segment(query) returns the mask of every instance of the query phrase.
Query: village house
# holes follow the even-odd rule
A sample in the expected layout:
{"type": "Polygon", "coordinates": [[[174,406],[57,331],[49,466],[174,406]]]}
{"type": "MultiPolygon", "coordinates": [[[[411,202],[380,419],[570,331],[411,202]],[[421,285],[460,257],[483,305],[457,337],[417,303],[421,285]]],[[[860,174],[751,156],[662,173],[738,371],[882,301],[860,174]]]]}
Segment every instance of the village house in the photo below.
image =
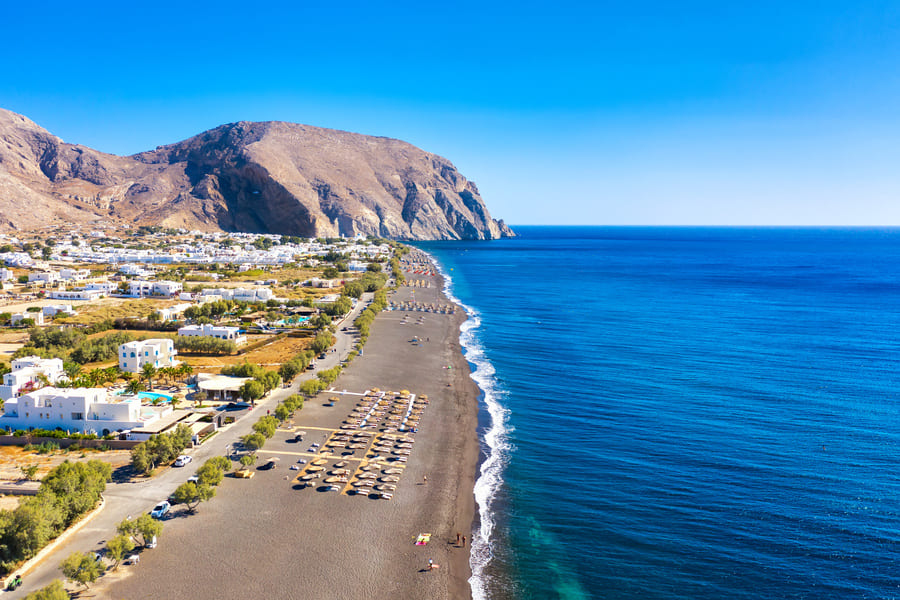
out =
{"type": "Polygon", "coordinates": [[[12,360],[11,371],[3,376],[3,385],[0,385],[0,398],[6,400],[17,397],[22,390],[30,391],[42,385],[42,381],[52,384],[65,377],[62,358],[45,359],[35,356],[29,356],[12,360]]]}
{"type": "Polygon", "coordinates": [[[0,427],[10,430],[47,429],[58,429],[104,435],[145,425],[159,418],[158,413],[153,411],[143,413],[139,396],[128,396],[110,395],[104,388],[87,388],[59,389],[52,387],[43,388],[5,401],[0,419],[0,427]]]}
{"type": "Polygon", "coordinates": [[[237,345],[243,345],[247,341],[246,336],[242,336],[238,327],[226,326],[217,326],[209,324],[191,325],[179,328],[177,332],[179,336],[191,336],[214,337],[220,339],[233,341],[237,345]]]}
{"type": "Polygon", "coordinates": [[[128,342],[120,345],[118,353],[120,370],[133,373],[141,372],[145,364],[151,364],[157,368],[176,366],[177,362],[174,358],[177,352],[171,339],[163,338],[128,342]]]}

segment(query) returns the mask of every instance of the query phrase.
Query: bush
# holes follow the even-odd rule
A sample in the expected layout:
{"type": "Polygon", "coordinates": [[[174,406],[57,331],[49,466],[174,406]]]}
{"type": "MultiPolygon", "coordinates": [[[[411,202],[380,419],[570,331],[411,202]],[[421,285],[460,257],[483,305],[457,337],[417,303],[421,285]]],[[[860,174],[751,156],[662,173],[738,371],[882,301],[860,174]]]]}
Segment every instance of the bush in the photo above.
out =
{"type": "Polygon", "coordinates": [[[177,350],[205,354],[231,354],[235,352],[237,348],[235,342],[231,340],[225,340],[209,336],[177,336],[174,341],[174,345],[177,350]]]}

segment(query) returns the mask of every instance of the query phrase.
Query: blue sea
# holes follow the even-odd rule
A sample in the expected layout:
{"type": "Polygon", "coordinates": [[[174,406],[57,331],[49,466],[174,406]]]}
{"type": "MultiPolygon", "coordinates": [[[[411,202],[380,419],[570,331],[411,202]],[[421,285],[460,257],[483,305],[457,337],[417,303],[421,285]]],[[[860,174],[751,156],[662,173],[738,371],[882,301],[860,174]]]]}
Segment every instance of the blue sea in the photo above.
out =
{"type": "Polygon", "coordinates": [[[481,436],[484,455],[476,491],[480,514],[472,551],[473,597],[540,599],[761,599],[900,598],[900,229],[518,227],[518,238],[487,242],[452,242],[419,244],[439,261],[452,293],[470,312],[460,339],[482,392],[481,436]]]}

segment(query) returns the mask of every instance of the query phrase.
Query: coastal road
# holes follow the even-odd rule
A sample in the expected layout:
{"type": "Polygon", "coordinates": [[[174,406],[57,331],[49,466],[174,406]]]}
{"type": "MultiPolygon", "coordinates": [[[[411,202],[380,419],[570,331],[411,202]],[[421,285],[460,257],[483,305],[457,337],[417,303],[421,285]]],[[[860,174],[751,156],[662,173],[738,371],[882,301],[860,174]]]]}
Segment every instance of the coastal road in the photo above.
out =
{"type": "MultiPolygon", "coordinates": [[[[256,407],[232,424],[220,429],[217,434],[199,446],[184,452],[194,457],[192,463],[183,468],[163,468],[156,477],[128,482],[108,484],[104,496],[106,504],[102,511],[90,522],[23,576],[23,585],[15,591],[2,593],[3,598],[22,598],[29,593],[47,585],[54,579],[63,578],[58,565],[72,552],[100,551],[115,533],[117,524],[130,516],[135,517],[151,510],[155,504],[167,498],[179,485],[187,480],[205,460],[218,455],[223,455],[243,436],[251,432],[253,425],[266,410],[273,410],[281,400],[297,392],[302,381],[313,378],[319,370],[330,368],[345,360],[356,344],[355,332],[342,332],[341,327],[350,326],[373,298],[373,293],[364,294],[350,313],[337,324],[335,351],[327,353],[325,359],[317,360],[316,369],[307,371],[297,377],[290,386],[279,388],[257,402],[256,407]]],[[[152,551],[165,551],[165,528],[157,549],[152,551]]]]}

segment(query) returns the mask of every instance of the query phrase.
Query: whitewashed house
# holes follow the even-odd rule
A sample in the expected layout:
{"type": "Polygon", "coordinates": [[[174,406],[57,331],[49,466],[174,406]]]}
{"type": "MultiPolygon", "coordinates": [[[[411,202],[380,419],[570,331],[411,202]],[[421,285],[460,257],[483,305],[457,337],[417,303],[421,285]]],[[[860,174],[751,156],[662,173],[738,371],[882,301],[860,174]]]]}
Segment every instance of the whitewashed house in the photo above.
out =
{"type": "Polygon", "coordinates": [[[173,296],[179,293],[183,290],[183,286],[181,282],[167,281],[157,281],[153,283],[152,293],[156,295],[173,296]]]}
{"type": "Polygon", "coordinates": [[[45,317],[52,317],[59,313],[64,313],[71,316],[76,314],[73,309],[71,304],[58,304],[54,305],[50,305],[42,307],[42,312],[45,317]]]}
{"type": "Polygon", "coordinates": [[[118,353],[119,369],[126,372],[137,373],[141,372],[145,364],[151,364],[158,368],[175,366],[178,362],[173,358],[178,354],[171,339],[162,338],[128,342],[120,345],[118,353]]]}
{"type": "Polygon", "coordinates": [[[224,326],[218,326],[207,324],[201,325],[191,325],[179,328],[177,334],[181,336],[214,337],[220,339],[233,341],[237,345],[243,345],[247,341],[246,336],[242,336],[238,327],[224,326]]]}
{"type": "Polygon", "coordinates": [[[11,371],[3,376],[3,385],[0,385],[0,397],[4,400],[17,397],[23,388],[29,390],[40,387],[42,378],[46,378],[47,383],[52,384],[65,377],[62,359],[57,358],[51,359],[45,359],[35,356],[30,356],[12,360],[11,371]]]}
{"type": "Polygon", "coordinates": [[[21,323],[27,319],[31,319],[34,321],[34,325],[39,326],[45,325],[44,324],[43,312],[28,312],[24,313],[16,313],[11,315],[10,324],[14,326],[21,323]]]}
{"type": "Polygon", "coordinates": [[[80,269],[62,268],[59,273],[61,280],[72,281],[80,281],[90,277],[90,271],[86,269],[80,269]]]}
{"type": "Polygon", "coordinates": [[[60,281],[60,273],[53,271],[42,271],[40,272],[33,272],[28,274],[28,282],[32,283],[36,282],[41,284],[48,285],[60,281]]]}
{"type": "Polygon", "coordinates": [[[3,415],[0,419],[0,427],[12,430],[45,429],[58,429],[103,435],[123,430],[128,430],[145,425],[159,418],[158,413],[151,411],[142,414],[140,397],[136,396],[126,396],[110,395],[104,388],[89,388],[59,389],[52,387],[46,387],[3,402],[3,415]]]}
{"type": "Polygon", "coordinates": [[[93,290],[85,290],[53,290],[48,292],[47,295],[48,299],[65,300],[94,301],[106,295],[104,292],[93,290]]]}

